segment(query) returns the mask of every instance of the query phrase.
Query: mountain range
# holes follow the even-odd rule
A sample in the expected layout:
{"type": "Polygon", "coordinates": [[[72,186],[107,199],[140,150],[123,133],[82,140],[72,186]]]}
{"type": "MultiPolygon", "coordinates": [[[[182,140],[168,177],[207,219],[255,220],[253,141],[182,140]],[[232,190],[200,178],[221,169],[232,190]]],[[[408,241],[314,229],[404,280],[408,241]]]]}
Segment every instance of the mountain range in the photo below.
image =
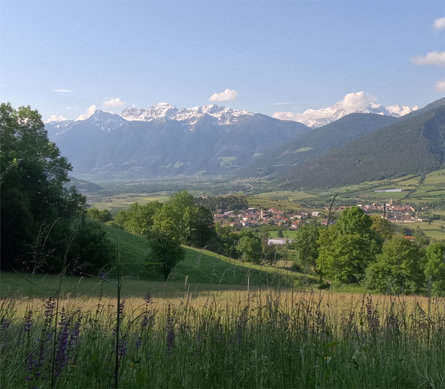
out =
{"type": "Polygon", "coordinates": [[[162,102],[145,110],[131,109],[124,110],[121,115],[97,111],[85,120],[54,122],[45,124],[49,138],[57,144],[61,152],[73,165],[73,175],[80,178],[96,181],[115,179],[131,179],[186,175],[223,175],[250,164],[255,159],[273,148],[294,137],[312,130],[304,125],[296,122],[279,120],[265,115],[233,110],[229,108],[212,105],[187,109],[179,109],[162,102]]]}
{"type": "Polygon", "coordinates": [[[445,108],[445,98],[399,118],[375,113],[352,113],[322,127],[310,128],[296,121],[281,120],[264,115],[213,105],[190,108],[177,108],[166,103],[160,103],[145,109],[125,109],[120,115],[99,111],[82,120],[46,123],[49,138],[57,144],[62,154],[72,163],[74,176],[97,182],[109,180],[130,180],[143,178],[188,176],[265,177],[275,180],[278,186],[294,189],[314,187],[336,186],[368,180],[413,173],[420,174],[436,169],[443,165],[445,158],[444,114],[445,108]]]}

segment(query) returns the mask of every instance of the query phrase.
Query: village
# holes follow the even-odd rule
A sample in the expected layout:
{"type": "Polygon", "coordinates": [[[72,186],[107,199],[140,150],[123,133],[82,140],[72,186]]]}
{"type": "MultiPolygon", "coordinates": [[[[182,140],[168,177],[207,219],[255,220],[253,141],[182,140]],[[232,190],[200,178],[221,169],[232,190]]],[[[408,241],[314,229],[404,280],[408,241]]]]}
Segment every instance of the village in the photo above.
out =
{"type": "MultiPolygon", "coordinates": [[[[214,222],[224,226],[228,226],[236,228],[242,228],[255,227],[263,225],[272,225],[292,229],[297,229],[306,222],[316,219],[316,222],[322,225],[327,225],[329,209],[327,207],[322,211],[292,212],[279,210],[274,208],[265,209],[249,208],[239,211],[224,211],[220,209],[214,215],[214,222]]],[[[410,205],[396,205],[391,202],[387,203],[374,203],[365,205],[357,204],[366,214],[379,214],[390,222],[399,223],[413,223],[423,221],[418,217],[414,208],[410,205]]],[[[340,212],[348,207],[345,206],[333,207],[333,211],[340,212]]]]}

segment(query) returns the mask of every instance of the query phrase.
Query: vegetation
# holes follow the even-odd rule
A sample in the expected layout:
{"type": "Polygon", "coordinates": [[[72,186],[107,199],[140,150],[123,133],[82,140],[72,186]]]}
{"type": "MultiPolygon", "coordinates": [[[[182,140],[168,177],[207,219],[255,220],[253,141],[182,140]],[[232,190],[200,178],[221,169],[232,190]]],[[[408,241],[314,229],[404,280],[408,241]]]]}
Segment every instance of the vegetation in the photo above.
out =
{"type": "Polygon", "coordinates": [[[1,270],[58,273],[62,271],[81,272],[95,272],[111,260],[113,250],[111,242],[107,241],[103,232],[94,222],[85,220],[85,198],[73,189],[68,189],[63,185],[69,181],[68,176],[71,166],[65,158],[60,156],[58,148],[49,141],[40,115],[28,107],[21,107],[17,110],[13,109],[10,104],[0,104],[0,137],[1,151],[0,155],[1,203],[1,270]]]}
{"type": "Polygon", "coordinates": [[[445,383],[443,367],[445,362],[444,324],[443,320],[445,303],[442,299],[408,298],[382,298],[348,295],[300,293],[267,290],[252,292],[219,292],[196,298],[186,291],[181,299],[154,298],[149,292],[144,298],[125,298],[117,308],[116,301],[107,298],[54,300],[6,299],[1,306],[0,380],[3,388],[32,387],[42,388],[91,387],[153,388],[184,387],[203,388],[216,387],[227,388],[276,387],[389,388],[443,387],[445,383]]]}
{"type": "Polygon", "coordinates": [[[235,195],[231,195],[219,196],[207,196],[197,197],[196,200],[197,203],[215,212],[219,209],[227,211],[232,210],[237,210],[246,209],[248,206],[248,198],[244,195],[235,195]]]}
{"type": "Polygon", "coordinates": [[[372,221],[359,207],[353,207],[344,210],[335,224],[320,230],[319,247],[319,255],[317,259],[317,266],[320,273],[326,274],[328,278],[336,282],[349,284],[352,283],[359,283],[364,276],[364,272],[367,266],[375,259],[375,255],[379,252],[381,245],[381,238],[371,229],[372,221]]]}
{"type": "Polygon", "coordinates": [[[419,293],[421,289],[424,285],[425,279],[424,271],[425,267],[425,261],[421,246],[399,235],[396,236],[384,243],[382,254],[377,255],[376,261],[367,268],[367,286],[373,289],[384,293],[401,294],[419,293]]]}
{"type": "Polygon", "coordinates": [[[323,155],[330,151],[338,148],[354,139],[356,139],[398,121],[395,118],[381,115],[355,113],[344,117],[334,122],[322,127],[317,128],[293,138],[272,150],[256,160],[248,167],[242,170],[239,176],[246,175],[266,176],[270,175],[273,177],[290,178],[294,176],[295,166],[302,164],[307,161],[314,159],[323,155]]]}
{"type": "Polygon", "coordinates": [[[293,260],[297,268],[302,270],[305,272],[315,272],[316,268],[316,260],[319,255],[319,246],[318,242],[320,234],[320,227],[315,224],[308,224],[299,228],[296,233],[294,240],[289,247],[294,250],[293,260]]]}
{"type": "Polygon", "coordinates": [[[389,126],[373,132],[317,158],[300,165],[298,169],[294,169],[291,176],[287,175],[286,179],[285,189],[318,188],[327,188],[361,183],[366,181],[398,177],[409,174],[421,175],[442,168],[445,157],[445,136],[443,130],[443,125],[445,118],[445,106],[441,106],[431,109],[427,107],[417,112],[407,116],[389,126]]]}

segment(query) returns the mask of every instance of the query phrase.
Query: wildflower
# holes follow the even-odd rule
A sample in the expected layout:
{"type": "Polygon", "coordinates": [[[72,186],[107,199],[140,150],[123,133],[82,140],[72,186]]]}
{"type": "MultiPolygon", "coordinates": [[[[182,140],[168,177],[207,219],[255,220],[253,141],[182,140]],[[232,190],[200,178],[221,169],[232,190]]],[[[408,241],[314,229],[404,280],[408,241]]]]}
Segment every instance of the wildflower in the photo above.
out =
{"type": "Polygon", "coordinates": [[[241,313],[238,321],[237,332],[238,343],[241,344],[245,327],[248,317],[248,306],[246,306],[241,313]]]}
{"type": "Polygon", "coordinates": [[[171,307],[169,303],[168,307],[166,324],[167,342],[167,354],[171,354],[173,350],[175,337],[174,327],[173,323],[173,319],[171,313],[171,307]]]}
{"type": "Polygon", "coordinates": [[[1,323],[1,330],[2,332],[6,331],[9,327],[10,323],[10,321],[4,318],[5,319],[2,319],[0,323],[1,323]]]}
{"type": "Polygon", "coordinates": [[[126,341],[125,337],[122,337],[119,342],[118,351],[118,356],[122,358],[126,356],[127,352],[127,339],[126,341]]]}
{"type": "Polygon", "coordinates": [[[32,327],[33,323],[33,311],[31,310],[29,310],[25,316],[24,319],[24,328],[23,326],[24,332],[29,333],[32,327]]]}
{"type": "Polygon", "coordinates": [[[124,315],[124,310],[126,302],[125,300],[124,300],[120,302],[119,307],[119,315],[122,319],[124,315]]]}
{"type": "Polygon", "coordinates": [[[68,360],[68,342],[70,334],[70,329],[71,319],[67,319],[64,314],[60,323],[62,327],[58,337],[57,346],[57,350],[55,362],[56,370],[56,378],[60,375],[68,360]]]}

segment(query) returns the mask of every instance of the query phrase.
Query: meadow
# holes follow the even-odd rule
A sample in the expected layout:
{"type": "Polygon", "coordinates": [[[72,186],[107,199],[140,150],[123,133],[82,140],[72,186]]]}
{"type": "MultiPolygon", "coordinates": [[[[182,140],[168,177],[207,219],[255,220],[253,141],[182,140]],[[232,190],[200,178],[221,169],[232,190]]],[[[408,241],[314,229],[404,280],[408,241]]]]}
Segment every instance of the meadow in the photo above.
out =
{"type": "MultiPolygon", "coordinates": [[[[439,388],[445,386],[445,300],[419,297],[393,297],[257,288],[248,291],[222,290],[195,293],[185,287],[180,294],[155,297],[147,286],[146,297],[123,297],[118,305],[116,299],[100,294],[90,297],[85,287],[83,296],[61,298],[9,297],[2,300],[0,308],[1,325],[0,380],[2,388],[107,388],[111,387],[132,388],[375,388],[439,388]]],[[[98,286],[112,284],[105,280],[97,280],[98,286]]]]}

